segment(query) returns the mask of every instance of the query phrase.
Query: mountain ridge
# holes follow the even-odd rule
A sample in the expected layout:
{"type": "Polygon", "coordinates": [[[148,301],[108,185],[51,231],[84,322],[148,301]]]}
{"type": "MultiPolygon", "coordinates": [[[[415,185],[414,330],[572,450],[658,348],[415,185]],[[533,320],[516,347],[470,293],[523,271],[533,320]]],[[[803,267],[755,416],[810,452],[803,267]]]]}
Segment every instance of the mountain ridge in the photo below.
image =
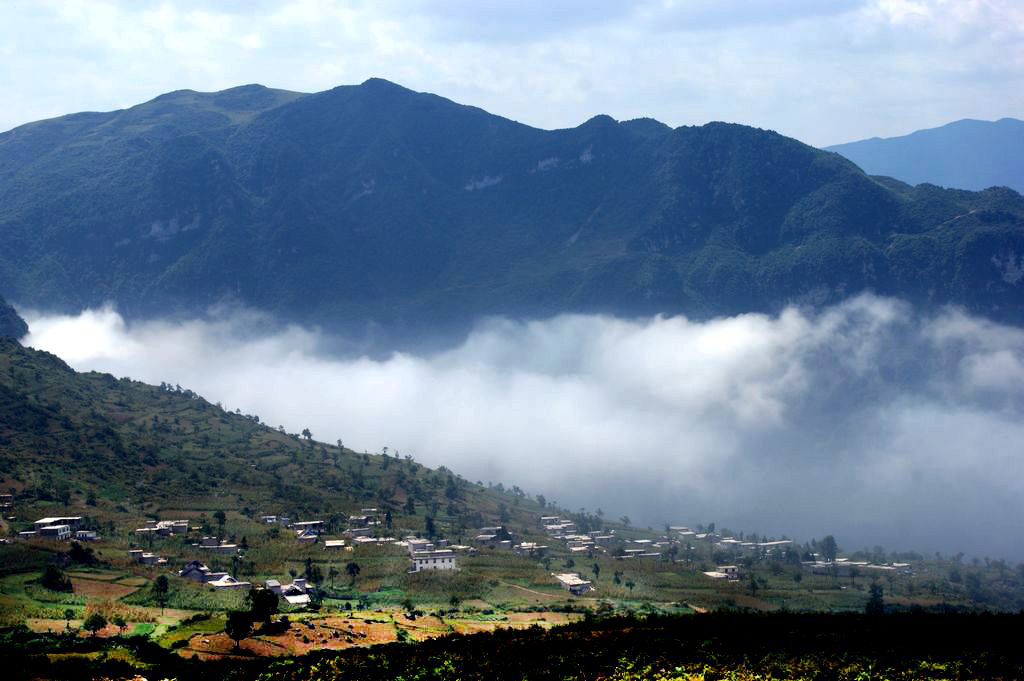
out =
{"type": "Polygon", "coordinates": [[[1019,281],[1011,277],[1024,253],[1024,199],[1006,189],[972,193],[870,177],[848,160],[770,131],[726,123],[670,128],[648,118],[621,122],[599,115],[572,129],[542,130],[378,78],[309,95],[246,85],[217,93],[177,91],[121,112],[79,115],[39,122],[0,135],[0,236],[10,247],[0,255],[0,287],[36,308],[74,310],[114,300],[129,317],[191,314],[227,300],[267,310],[289,320],[345,329],[377,325],[399,334],[467,324],[486,315],[545,316],[566,312],[599,312],[631,316],[661,313],[703,317],[778,309],[792,303],[826,304],[864,290],[901,296],[924,305],[960,304],[978,313],[1024,320],[1019,281]]]}

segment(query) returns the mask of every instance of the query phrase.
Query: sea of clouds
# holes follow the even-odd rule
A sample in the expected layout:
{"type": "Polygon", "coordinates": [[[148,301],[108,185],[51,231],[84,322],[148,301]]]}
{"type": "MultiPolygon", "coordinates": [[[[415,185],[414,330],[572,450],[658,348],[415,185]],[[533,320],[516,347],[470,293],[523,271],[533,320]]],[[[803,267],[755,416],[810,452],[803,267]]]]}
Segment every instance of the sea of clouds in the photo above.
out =
{"type": "Polygon", "coordinates": [[[805,539],[834,533],[844,548],[883,547],[1023,559],[1024,467],[1024,332],[952,309],[925,316],[899,301],[863,295],[819,311],[788,309],[776,316],[750,314],[699,322],[680,317],[628,320],[596,315],[567,315],[541,320],[489,319],[442,352],[378,356],[345,354],[343,341],[312,329],[278,325],[263,314],[245,310],[218,310],[198,320],[127,322],[110,306],[71,316],[25,312],[32,331],[24,343],[57,354],[78,370],[99,370],[156,384],[165,380],[294,432],[306,427],[319,439],[373,452],[386,446],[432,466],[444,465],[474,481],[514,484],[570,508],[602,509],[609,518],[625,514],[641,525],[716,523],[740,531],[805,539]]]}

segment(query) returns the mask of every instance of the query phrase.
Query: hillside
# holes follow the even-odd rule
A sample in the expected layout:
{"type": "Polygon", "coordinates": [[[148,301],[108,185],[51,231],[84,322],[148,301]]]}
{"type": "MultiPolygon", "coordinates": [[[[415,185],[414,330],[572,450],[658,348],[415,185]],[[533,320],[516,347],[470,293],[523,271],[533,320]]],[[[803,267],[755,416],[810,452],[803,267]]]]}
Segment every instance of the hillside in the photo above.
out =
{"type": "Polygon", "coordinates": [[[26,323],[8,303],[0,296],[0,338],[8,338],[19,339],[25,336],[28,332],[28,327],[26,323]]]}
{"type": "Polygon", "coordinates": [[[304,96],[251,85],[216,93],[174,92],[124,111],[76,114],[26,125],[0,135],[0,287],[28,306],[71,310],[112,300],[131,317],[194,313],[220,301],[243,302],[294,321],[360,329],[371,320],[398,334],[467,323],[482,314],[541,316],[568,311],[602,311],[629,315],[681,311],[697,317],[776,308],[786,303],[827,303],[867,289],[929,305],[953,302],[1002,319],[1024,320],[1019,257],[1024,251],[1024,198],[1010,190],[954,191],[870,177],[844,158],[768,131],[722,123],[673,129],[648,119],[619,122],[600,115],[573,129],[541,130],[374,78],[364,83],[304,96]]]}
{"type": "Polygon", "coordinates": [[[987,121],[967,119],[953,122],[936,128],[920,130],[907,135],[889,138],[874,138],[826,147],[827,151],[834,151],[851,160],[870,174],[890,176],[911,184],[928,183],[946,187],[970,190],[980,190],[995,186],[1004,186],[1024,193],[1024,165],[1020,160],[1024,151],[1024,121],[1011,118],[1004,118],[996,121],[987,121]]]}
{"type": "Polygon", "coordinates": [[[422,530],[427,514],[436,518],[439,528],[474,528],[497,519],[503,506],[516,515],[524,508],[540,509],[535,502],[500,489],[490,489],[471,483],[446,470],[431,470],[396,455],[361,454],[261,425],[257,417],[228,412],[177,386],[153,386],[100,373],[76,373],[57,357],[22,346],[10,339],[0,339],[0,488],[18,493],[21,505],[28,503],[43,513],[77,508],[93,515],[126,514],[136,517],[185,509],[192,511],[227,509],[298,516],[347,514],[370,504],[393,510],[405,528],[422,530]],[[413,501],[413,512],[402,511],[410,497],[413,501]]]}

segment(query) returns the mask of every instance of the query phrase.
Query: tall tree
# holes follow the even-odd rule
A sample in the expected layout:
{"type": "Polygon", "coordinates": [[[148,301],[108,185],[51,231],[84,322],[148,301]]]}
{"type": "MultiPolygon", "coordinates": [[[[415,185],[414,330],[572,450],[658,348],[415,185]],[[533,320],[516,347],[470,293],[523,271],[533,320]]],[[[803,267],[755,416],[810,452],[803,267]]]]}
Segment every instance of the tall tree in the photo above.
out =
{"type": "Polygon", "coordinates": [[[225,625],[225,632],[235,643],[236,650],[241,642],[251,634],[253,627],[253,622],[249,613],[244,611],[232,611],[228,615],[225,625]]]}

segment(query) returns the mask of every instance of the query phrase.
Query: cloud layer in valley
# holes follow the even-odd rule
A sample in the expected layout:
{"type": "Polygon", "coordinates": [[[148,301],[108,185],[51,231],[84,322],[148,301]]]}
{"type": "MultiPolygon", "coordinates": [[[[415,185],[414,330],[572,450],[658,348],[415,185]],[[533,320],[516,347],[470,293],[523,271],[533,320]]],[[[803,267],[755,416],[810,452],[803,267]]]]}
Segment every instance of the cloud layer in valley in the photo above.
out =
{"type": "Polygon", "coordinates": [[[627,514],[641,524],[717,522],[719,527],[805,539],[833,532],[848,549],[871,546],[1024,558],[1018,541],[1024,491],[1024,332],[951,310],[924,318],[899,301],[862,296],[817,313],[790,309],[777,316],[747,315],[696,323],[681,317],[626,320],[597,316],[564,316],[538,321],[489,320],[447,351],[421,356],[401,353],[378,359],[337,355],[338,340],[297,327],[278,328],[256,312],[219,312],[202,321],[127,323],[112,309],[90,310],[75,316],[26,315],[32,330],[26,344],[56,353],[78,369],[96,369],[153,383],[174,382],[295,433],[308,426],[317,438],[372,451],[387,445],[432,466],[443,464],[470,479],[515,484],[572,508],[601,508],[610,515],[627,514]]]}

